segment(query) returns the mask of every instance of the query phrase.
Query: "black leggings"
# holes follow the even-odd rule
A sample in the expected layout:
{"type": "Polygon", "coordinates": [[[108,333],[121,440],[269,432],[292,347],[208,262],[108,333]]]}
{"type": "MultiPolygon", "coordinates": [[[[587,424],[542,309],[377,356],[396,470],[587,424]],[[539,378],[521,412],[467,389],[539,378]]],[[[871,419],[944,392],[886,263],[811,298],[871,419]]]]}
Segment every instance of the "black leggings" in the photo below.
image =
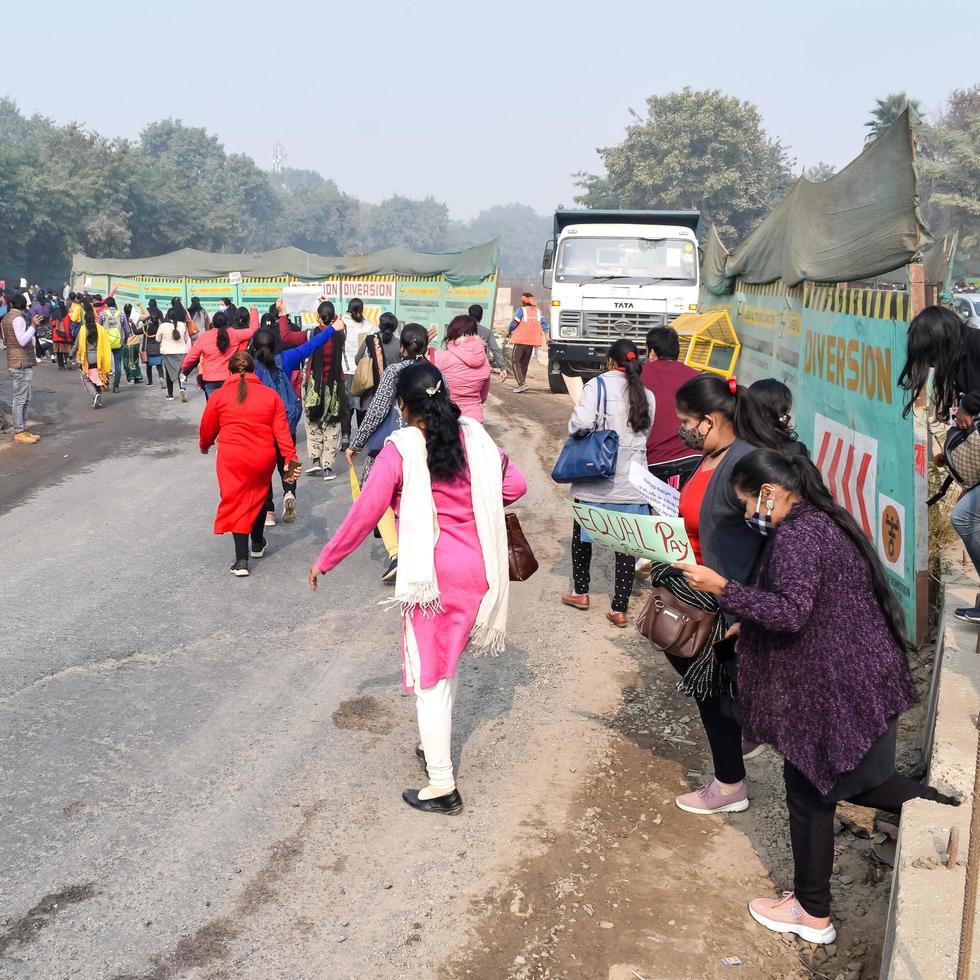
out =
{"type": "MultiPolygon", "coordinates": [[[[285,478],[285,460],[277,451],[277,466],[282,487],[283,493],[292,492],[295,498],[297,489],[297,480],[287,481],[285,478]]],[[[274,490],[273,484],[270,482],[265,508],[265,512],[275,514],[274,490]]],[[[293,438],[295,442],[295,433],[293,433],[293,438]]]]}
{"type": "MultiPolygon", "coordinates": [[[[695,699],[712,754],[715,779],[727,784],[736,784],[745,778],[745,769],[742,755],[741,730],[739,724],[722,713],[719,697],[709,697],[702,701],[695,699]]],[[[683,677],[694,661],[692,659],[675,657],[667,654],[667,659],[677,672],[683,677]]]]}
{"type": "Polygon", "coordinates": [[[264,504],[256,516],[250,535],[245,533],[233,532],[236,560],[247,560],[249,556],[249,536],[253,545],[261,544],[264,540],[264,531],[266,512],[264,504]]]}
{"type": "MultiPolygon", "coordinates": [[[[153,386],[153,365],[147,364],[143,366],[145,366],[147,374],[147,382],[148,386],[153,386]]],[[[162,379],[163,375],[163,370],[162,366],[158,366],[158,372],[162,379]]]]}
{"type": "MultiPolygon", "coordinates": [[[[784,776],[794,863],[794,893],[800,904],[810,915],[821,918],[829,916],[831,893],[830,885],[834,855],[834,818],[837,801],[825,799],[808,779],[790,763],[784,760],[784,776]]],[[[933,788],[921,784],[907,777],[894,773],[883,782],[867,790],[848,797],[847,802],[899,814],[904,803],[912,799],[922,798],[944,803],[953,802],[933,788]]]]}
{"type": "Polygon", "coordinates": [[[68,363],[69,355],[64,353],[56,353],[57,363],[59,368],[63,368],[67,367],[68,363]]]}
{"type": "MultiPolygon", "coordinates": [[[[573,581],[575,594],[587,595],[590,587],[592,551],[592,544],[581,540],[581,526],[574,521],[572,543],[573,581]]],[[[627,612],[635,574],[635,560],[630,554],[615,553],[615,590],[611,605],[613,612],[627,612]]]]}

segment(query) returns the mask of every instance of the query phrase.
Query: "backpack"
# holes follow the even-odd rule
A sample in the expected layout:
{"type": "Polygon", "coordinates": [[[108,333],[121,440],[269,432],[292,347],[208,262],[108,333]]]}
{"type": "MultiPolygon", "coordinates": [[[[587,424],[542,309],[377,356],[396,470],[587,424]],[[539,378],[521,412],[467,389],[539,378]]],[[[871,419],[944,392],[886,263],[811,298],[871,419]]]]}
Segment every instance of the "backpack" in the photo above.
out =
{"type": "Polygon", "coordinates": [[[118,311],[107,307],[104,313],[104,317],[103,326],[107,333],[110,341],[110,347],[114,350],[120,349],[122,345],[122,339],[121,318],[118,311]]]}
{"type": "Polygon", "coordinates": [[[927,506],[932,506],[944,497],[954,481],[966,491],[980,485],[980,418],[966,429],[952,428],[948,434],[943,450],[946,468],[949,474],[937,493],[927,501],[927,506]]]}
{"type": "Polygon", "coordinates": [[[292,385],[289,378],[280,366],[280,358],[276,357],[276,370],[270,372],[261,366],[259,376],[263,383],[278,394],[285,408],[288,422],[291,433],[295,434],[298,424],[303,413],[303,406],[292,385]]]}

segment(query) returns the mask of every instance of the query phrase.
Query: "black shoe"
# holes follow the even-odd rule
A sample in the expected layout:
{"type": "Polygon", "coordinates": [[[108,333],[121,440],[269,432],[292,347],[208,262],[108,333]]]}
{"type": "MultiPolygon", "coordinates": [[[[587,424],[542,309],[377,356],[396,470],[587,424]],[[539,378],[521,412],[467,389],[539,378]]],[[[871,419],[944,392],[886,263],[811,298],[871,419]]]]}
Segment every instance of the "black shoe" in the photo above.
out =
{"type": "Polygon", "coordinates": [[[419,790],[406,789],[402,794],[403,800],[412,808],[424,812],[438,813],[448,815],[457,815],[463,811],[463,802],[457,788],[447,795],[431,799],[419,799],[419,790]]]}
{"type": "Polygon", "coordinates": [[[119,387],[118,385],[114,385],[112,389],[113,394],[114,393],[119,393],[119,387]]]}
{"type": "Polygon", "coordinates": [[[420,746],[416,746],[415,753],[416,757],[420,762],[423,768],[427,771],[427,763],[424,751],[420,746]]]}
{"type": "Polygon", "coordinates": [[[391,559],[382,577],[382,581],[386,583],[392,582],[396,579],[398,559],[397,555],[391,559]]]}
{"type": "Polygon", "coordinates": [[[247,577],[250,573],[247,559],[238,559],[230,568],[231,573],[237,577],[247,577]]]}
{"type": "Polygon", "coordinates": [[[267,545],[266,539],[263,539],[259,542],[252,541],[250,553],[252,558],[260,558],[264,555],[267,545]]]}

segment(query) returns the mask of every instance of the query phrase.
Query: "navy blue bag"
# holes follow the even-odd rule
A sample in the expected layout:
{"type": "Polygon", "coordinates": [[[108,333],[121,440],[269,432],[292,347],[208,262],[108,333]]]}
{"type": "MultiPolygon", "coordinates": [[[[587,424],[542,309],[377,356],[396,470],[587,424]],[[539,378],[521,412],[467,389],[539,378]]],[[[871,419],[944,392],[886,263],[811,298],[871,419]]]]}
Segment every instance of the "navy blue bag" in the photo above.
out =
{"type": "Polygon", "coordinates": [[[596,418],[591,431],[571,436],[566,440],[552,472],[552,479],[558,483],[570,483],[588,479],[610,478],[615,474],[619,447],[619,434],[614,430],[605,428],[607,421],[606,413],[607,397],[605,382],[600,376],[597,380],[598,392],[596,418]]]}
{"type": "Polygon", "coordinates": [[[276,370],[271,372],[262,365],[256,364],[256,372],[266,386],[277,392],[284,405],[291,434],[295,439],[297,428],[303,412],[303,406],[293,387],[289,378],[282,369],[279,356],[276,356],[276,370]]]}
{"type": "Polygon", "coordinates": [[[388,436],[402,427],[403,423],[401,413],[396,403],[392,408],[388,416],[369,437],[364,447],[364,452],[370,457],[376,457],[382,450],[388,436]]]}

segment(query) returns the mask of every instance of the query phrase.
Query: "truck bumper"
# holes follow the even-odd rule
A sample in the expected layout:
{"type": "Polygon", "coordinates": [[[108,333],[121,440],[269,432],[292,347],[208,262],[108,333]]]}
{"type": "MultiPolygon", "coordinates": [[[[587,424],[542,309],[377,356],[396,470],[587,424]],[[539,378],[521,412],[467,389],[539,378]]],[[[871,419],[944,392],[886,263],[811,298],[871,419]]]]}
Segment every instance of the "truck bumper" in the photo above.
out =
{"type": "Polygon", "coordinates": [[[558,371],[568,376],[594,376],[605,368],[609,343],[592,344],[588,342],[578,343],[552,340],[549,344],[549,371],[558,371]]]}

